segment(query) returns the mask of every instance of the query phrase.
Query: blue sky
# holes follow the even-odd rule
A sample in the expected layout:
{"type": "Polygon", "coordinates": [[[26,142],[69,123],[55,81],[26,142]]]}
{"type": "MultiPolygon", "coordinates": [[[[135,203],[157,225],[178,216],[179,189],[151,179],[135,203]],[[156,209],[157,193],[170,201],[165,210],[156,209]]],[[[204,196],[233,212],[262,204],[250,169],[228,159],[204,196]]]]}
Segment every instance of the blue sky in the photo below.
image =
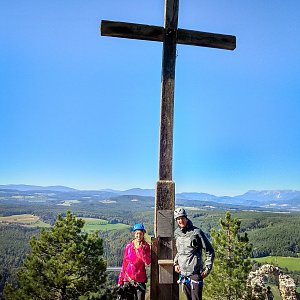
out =
{"type": "MultiPolygon", "coordinates": [[[[0,6],[0,184],[20,183],[42,185],[64,185],[80,189],[102,189],[154,188],[158,177],[158,156],[162,43],[100,37],[99,24],[102,19],[163,26],[164,0],[88,0],[50,0],[2,0],[0,6]]],[[[180,0],[179,28],[236,35],[238,48],[234,51],[179,45],[176,67],[173,177],[177,192],[190,191],[211,193],[217,195],[239,195],[250,189],[300,189],[300,132],[299,128],[300,96],[300,2],[295,0],[285,1],[236,1],[180,0]]]]}

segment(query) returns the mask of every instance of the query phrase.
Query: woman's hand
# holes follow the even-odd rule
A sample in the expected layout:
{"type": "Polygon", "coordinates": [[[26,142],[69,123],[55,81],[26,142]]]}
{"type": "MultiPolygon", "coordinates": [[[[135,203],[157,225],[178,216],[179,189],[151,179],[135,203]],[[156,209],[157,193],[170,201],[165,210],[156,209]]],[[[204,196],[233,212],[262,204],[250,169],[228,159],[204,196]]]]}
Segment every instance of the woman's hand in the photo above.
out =
{"type": "Polygon", "coordinates": [[[134,239],[133,244],[134,244],[134,248],[137,249],[140,247],[141,243],[136,239],[134,239]]]}
{"type": "Polygon", "coordinates": [[[180,273],[180,269],[179,265],[176,265],[174,266],[175,272],[180,273]]]}

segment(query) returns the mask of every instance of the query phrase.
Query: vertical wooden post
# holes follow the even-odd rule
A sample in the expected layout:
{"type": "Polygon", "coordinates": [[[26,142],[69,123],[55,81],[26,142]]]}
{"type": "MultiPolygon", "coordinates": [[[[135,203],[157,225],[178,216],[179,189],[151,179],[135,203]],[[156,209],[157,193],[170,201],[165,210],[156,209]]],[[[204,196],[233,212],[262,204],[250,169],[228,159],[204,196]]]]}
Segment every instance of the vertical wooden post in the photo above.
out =
{"type": "Polygon", "coordinates": [[[170,283],[168,278],[165,284],[164,278],[161,278],[162,282],[159,281],[161,271],[161,267],[158,262],[164,260],[168,261],[173,260],[175,247],[174,243],[173,234],[174,223],[173,218],[173,213],[175,202],[175,185],[173,181],[163,180],[159,180],[157,183],[156,190],[155,223],[155,236],[152,240],[152,246],[151,251],[152,251],[151,274],[151,286],[150,299],[153,300],[159,299],[172,300],[179,300],[179,293],[178,284],[176,283],[178,275],[175,273],[172,265],[171,272],[172,281],[170,283]]]}
{"type": "Polygon", "coordinates": [[[161,92],[161,107],[160,130],[159,174],[159,179],[156,186],[155,207],[155,236],[153,240],[152,251],[152,257],[156,259],[152,262],[151,271],[151,299],[159,299],[174,300],[178,299],[178,286],[172,275],[173,282],[169,283],[159,282],[160,265],[156,262],[160,260],[173,260],[173,231],[174,225],[173,216],[173,212],[175,205],[175,185],[172,179],[173,132],[174,114],[174,97],[175,75],[176,47],[178,18],[178,0],[165,0],[165,15],[162,69],[161,92]]]}

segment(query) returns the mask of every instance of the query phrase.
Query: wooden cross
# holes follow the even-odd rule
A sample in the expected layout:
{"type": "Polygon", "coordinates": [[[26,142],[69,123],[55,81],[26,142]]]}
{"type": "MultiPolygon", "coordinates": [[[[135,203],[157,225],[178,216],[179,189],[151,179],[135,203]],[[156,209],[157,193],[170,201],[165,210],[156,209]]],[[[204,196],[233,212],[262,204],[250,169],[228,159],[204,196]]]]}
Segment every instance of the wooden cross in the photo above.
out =
{"type": "Polygon", "coordinates": [[[155,299],[174,300],[178,299],[178,286],[176,283],[177,278],[173,271],[172,260],[174,256],[174,252],[173,229],[174,225],[173,216],[173,211],[175,207],[175,185],[172,179],[173,128],[174,108],[175,60],[176,62],[176,44],[182,44],[232,50],[236,48],[236,37],[231,35],[227,35],[211,33],[182,29],[178,29],[178,14],[179,0],[165,0],[165,4],[164,27],[122,22],[118,22],[103,20],[101,23],[101,35],[123,38],[136,39],[151,41],[158,41],[163,43],[161,99],[160,140],[159,163],[159,178],[156,188],[155,222],[154,230],[155,236],[152,240],[151,286],[151,299],[155,299]]]}

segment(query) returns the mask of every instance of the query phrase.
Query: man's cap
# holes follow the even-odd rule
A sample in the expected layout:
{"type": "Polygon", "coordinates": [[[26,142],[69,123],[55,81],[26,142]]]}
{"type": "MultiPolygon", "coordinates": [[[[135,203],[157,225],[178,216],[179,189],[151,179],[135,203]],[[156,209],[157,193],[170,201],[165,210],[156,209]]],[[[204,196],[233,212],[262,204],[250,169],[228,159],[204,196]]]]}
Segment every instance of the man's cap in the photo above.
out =
{"type": "Polygon", "coordinates": [[[176,210],[175,208],[174,215],[174,219],[177,219],[179,217],[187,217],[187,214],[184,208],[177,208],[176,210]]]}

